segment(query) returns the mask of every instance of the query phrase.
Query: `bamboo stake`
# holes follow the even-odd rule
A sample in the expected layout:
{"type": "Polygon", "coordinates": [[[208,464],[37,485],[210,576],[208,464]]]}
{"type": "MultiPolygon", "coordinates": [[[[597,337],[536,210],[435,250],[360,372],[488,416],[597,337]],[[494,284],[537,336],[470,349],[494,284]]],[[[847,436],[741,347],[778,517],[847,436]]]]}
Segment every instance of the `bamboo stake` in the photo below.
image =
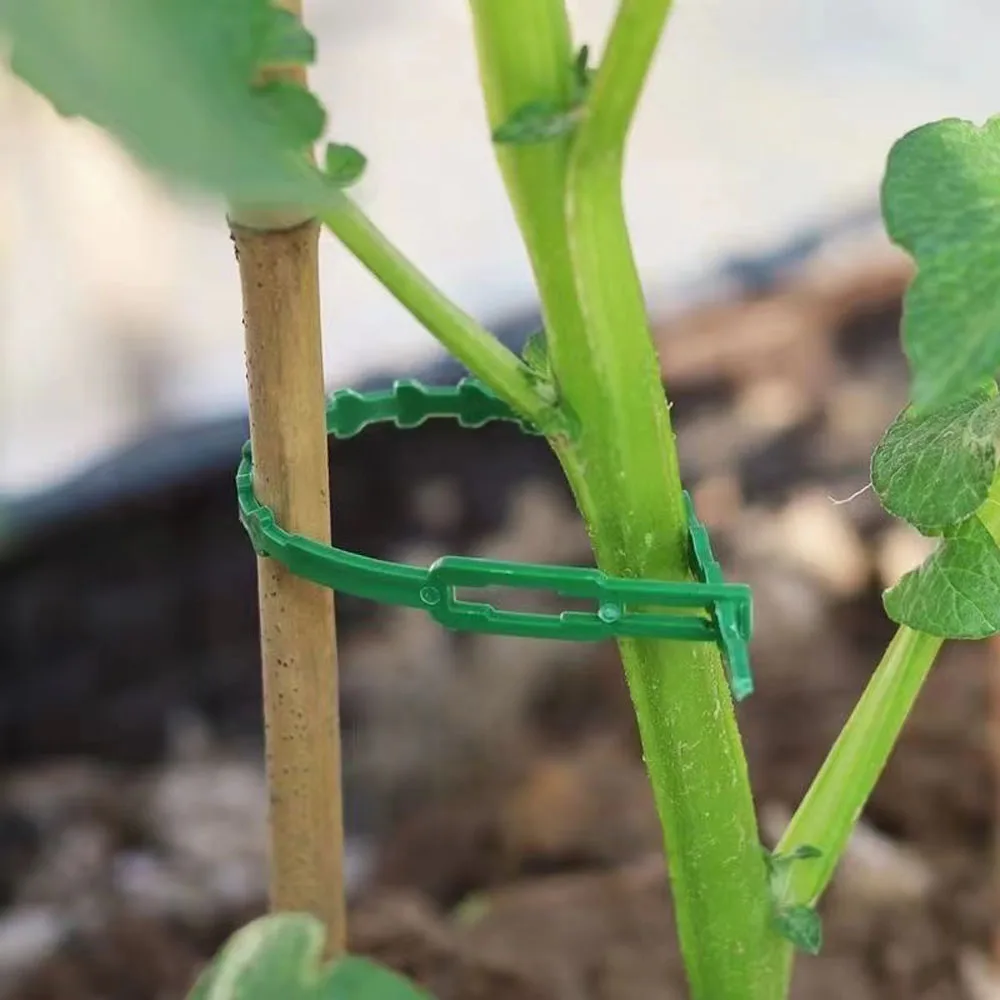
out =
{"type": "MultiPolygon", "coordinates": [[[[258,575],[267,774],[270,797],[270,905],[272,910],[310,912],[326,924],[328,954],[344,952],[346,945],[339,712],[333,597],[330,591],[294,576],[270,559],[258,559],[258,575]]],[[[318,270],[318,223],[298,216],[271,212],[266,215],[241,213],[230,219],[242,285],[250,423],[257,495],[289,530],[328,544],[330,540],[330,513],[318,270]]],[[[271,72],[304,82],[303,70],[284,68],[271,72]]],[[[281,0],[281,4],[301,17],[301,0],[281,0]]]]}

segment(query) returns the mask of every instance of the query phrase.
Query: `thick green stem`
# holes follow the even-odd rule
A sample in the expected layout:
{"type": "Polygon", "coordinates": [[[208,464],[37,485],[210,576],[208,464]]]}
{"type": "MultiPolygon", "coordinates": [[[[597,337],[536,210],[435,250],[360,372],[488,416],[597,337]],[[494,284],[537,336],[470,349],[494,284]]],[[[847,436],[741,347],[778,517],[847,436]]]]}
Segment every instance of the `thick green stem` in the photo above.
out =
{"type": "MultiPolygon", "coordinates": [[[[628,641],[621,646],[648,767],[664,832],[680,938],[694,998],[778,998],[782,989],[785,947],[775,930],[762,864],[754,806],[744,756],[718,651],[702,646],[628,641]]],[[[677,577],[689,574],[676,450],[639,279],[626,226],[622,194],[623,144],[670,7],[668,0],[624,0],[614,24],[572,152],[569,171],[567,210],[571,248],[589,342],[607,389],[607,419],[616,429],[625,566],[617,566],[615,555],[604,557],[613,570],[655,577],[677,577]]]]}
{"type": "MultiPolygon", "coordinates": [[[[601,374],[613,423],[626,431],[615,435],[616,465],[634,506],[655,515],[660,529],[653,534],[661,551],[644,553],[646,558],[666,563],[673,576],[688,573],[679,472],[668,410],[663,392],[660,371],[649,329],[644,298],[631,247],[622,197],[622,178],[626,139],[654,54],[671,9],[671,0],[622,0],[587,101],[587,110],[574,142],[569,165],[566,208],[571,252],[591,360],[601,374]],[[649,456],[660,456],[650,467],[649,456]]],[[[633,559],[650,544],[648,526],[627,515],[625,544],[633,559]]],[[[650,571],[642,564],[633,568],[642,575],[650,571]]]]}
{"type": "Polygon", "coordinates": [[[395,247],[350,198],[344,196],[319,219],[383,285],[405,307],[462,363],[510,405],[546,433],[557,436],[563,432],[563,423],[556,408],[538,389],[527,368],[518,357],[443,294],[418,268],[395,247]]]}
{"type": "MultiPolygon", "coordinates": [[[[551,358],[563,405],[576,417],[569,441],[554,442],[589,527],[599,565],[607,571],[626,576],[677,579],[689,577],[685,521],[675,443],[621,201],[622,146],[670,4],[641,0],[623,3],[576,136],[539,145],[499,147],[498,158],[538,279],[551,358]]],[[[699,1000],[777,1000],[781,992],[784,948],[775,932],[746,765],[720,658],[713,646],[628,640],[620,644],[648,768],[664,832],[679,929],[693,996],[699,1000]]],[[[526,102],[564,103],[571,89],[572,56],[562,0],[471,0],[490,125],[494,129],[526,102]]]]}

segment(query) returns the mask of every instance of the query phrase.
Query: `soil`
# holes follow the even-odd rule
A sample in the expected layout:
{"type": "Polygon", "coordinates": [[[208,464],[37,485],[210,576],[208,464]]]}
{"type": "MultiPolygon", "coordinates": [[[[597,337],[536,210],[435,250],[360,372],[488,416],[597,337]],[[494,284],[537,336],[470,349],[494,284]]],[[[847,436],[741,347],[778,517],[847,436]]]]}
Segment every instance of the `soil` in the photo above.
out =
{"type": "MultiPolygon", "coordinates": [[[[412,976],[441,1000],[657,1000],[686,997],[657,825],[642,767],[628,696],[614,649],[443,635],[415,612],[379,613],[345,601],[341,609],[349,817],[353,845],[364,845],[352,905],[352,947],[412,976]]],[[[660,324],[658,340],[672,394],[685,476],[729,576],[754,585],[756,694],[738,708],[765,839],[772,841],[798,802],[893,633],[881,610],[880,590],[922,557],[922,541],[881,514],[869,491],[836,505],[866,484],[870,448],[906,397],[906,368],[898,346],[899,299],[909,272],[897,258],[852,252],[810,259],[784,285],[737,302],[706,306],[660,324]]],[[[142,751],[75,746],[51,719],[5,733],[21,762],[8,770],[0,801],[0,981],[11,1000],[170,1000],[180,998],[205,960],[237,925],[262,911],[264,887],[259,752],[240,727],[253,693],[252,670],[229,668],[236,709],[227,718],[183,667],[167,688],[152,664],[150,684],[161,694],[175,690],[196,719],[171,739],[141,739],[142,751]],[[45,740],[59,742],[60,762],[44,752],[45,740]]],[[[954,1000],[997,995],[990,955],[997,922],[993,888],[996,782],[989,738],[990,645],[953,643],[933,672],[823,906],[825,944],[820,957],[799,959],[793,990],[796,1000],[954,1000]]],[[[398,432],[368,439],[368,462],[340,492],[351,521],[337,530],[360,548],[415,561],[446,550],[537,561],[586,561],[585,538],[550,461],[528,438],[438,428],[407,440],[408,493],[392,477],[404,463],[398,432]],[[386,523],[409,526],[390,537],[386,523]]],[[[252,624],[241,610],[240,642],[252,642],[252,624]]],[[[157,696],[147,691],[138,704],[148,713],[157,696]]]]}

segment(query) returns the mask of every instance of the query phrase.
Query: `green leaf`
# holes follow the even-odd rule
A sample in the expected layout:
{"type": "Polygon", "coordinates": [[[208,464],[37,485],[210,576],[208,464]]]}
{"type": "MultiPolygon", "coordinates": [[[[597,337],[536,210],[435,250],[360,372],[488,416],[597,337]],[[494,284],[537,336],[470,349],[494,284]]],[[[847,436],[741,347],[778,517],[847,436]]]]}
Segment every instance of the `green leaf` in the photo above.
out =
{"type": "Polygon", "coordinates": [[[1000,632],[1000,552],[991,534],[978,517],[973,517],[946,533],[938,548],[919,568],[904,575],[898,583],[884,594],[884,609],[893,621],[932,635],[961,639],[978,639],[1000,632]]]}
{"type": "Polygon", "coordinates": [[[331,972],[327,991],[316,995],[324,1000],[429,1000],[428,995],[401,976],[375,963],[359,957],[348,956],[337,961],[331,972]]]}
{"type": "Polygon", "coordinates": [[[902,336],[912,371],[912,401],[922,412],[958,399],[994,376],[1000,366],[1000,178],[1000,118],[992,118],[981,128],[960,119],[947,119],[918,128],[898,140],[891,151],[882,188],[882,211],[889,237],[914,257],[919,269],[905,297],[902,336]]]}
{"type": "Polygon", "coordinates": [[[331,143],[327,146],[325,163],[327,175],[334,184],[341,188],[345,188],[357,182],[363,174],[367,165],[367,157],[353,146],[331,143]]]}
{"type": "Polygon", "coordinates": [[[784,861],[792,862],[802,860],[810,860],[817,859],[823,856],[823,851],[814,845],[808,844],[804,844],[797,847],[792,851],[782,855],[777,855],[784,861]]]}
{"type": "Polygon", "coordinates": [[[580,107],[563,108],[554,102],[546,101],[530,102],[516,110],[506,122],[493,132],[493,141],[498,144],[523,145],[545,142],[569,134],[576,126],[582,114],[580,107]]]}
{"type": "Polygon", "coordinates": [[[529,336],[522,350],[522,359],[535,377],[542,379],[547,379],[551,377],[552,371],[544,330],[539,330],[529,336]]]}
{"type": "Polygon", "coordinates": [[[248,924],[233,935],[199,978],[187,1000],[367,1000],[428,1000],[427,994],[394,973],[364,959],[346,956],[324,965],[322,956],[325,934],[322,924],[314,917],[304,914],[283,913],[263,917],[248,924]]]}
{"type": "MultiPolygon", "coordinates": [[[[550,359],[544,329],[530,335],[523,348],[521,356],[528,370],[529,376],[533,381],[536,392],[551,405],[555,405],[560,398],[550,359]]],[[[566,418],[571,426],[579,426],[568,409],[564,410],[566,418]]]]}
{"type": "Polygon", "coordinates": [[[780,871],[797,861],[815,859],[821,857],[823,853],[820,849],[810,844],[803,844],[786,853],[771,852],[764,849],[765,862],[770,872],[780,871]]]}
{"type": "Polygon", "coordinates": [[[322,105],[311,92],[289,81],[272,80],[254,89],[254,94],[258,106],[280,132],[286,145],[292,149],[308,147],[323,134],[326,122],[326,112],[322,105]]]}
{"type": "Polygon", "coordinates": [[[997,435],[1000,430],[1000,402],[990,390],[979,390],[971,396],[927,414],[906,410],[890,425],[874,453],[871,469],[873,486],[887,512],[905,520],[925,534],[935,534],[972,516],[986,500],[997,465],[997,435]]]}
{"type": "Polygon", "coordinates": [[[775,925],[780,934],[795,945],[799,950],[814,956],[820,953],[822,946],[822,920],[813,908],[803,905],[794,905],[780,909],[775,916],[775,925]]]}
{"type": "Polygon", "coordinates": [[[301,65],[308,65],[314,62],[316,54],[315,40],[296,15],[283,8],[277,8],[272,16],[261,42],[259,57],[260,63],[268,66],[301,65]]]}
{"type": "Polygon", "coordinates": [[[0,29],[11,46],[13,71],[67,115],[83,116],[111,133],[142,163],[177,182],[216,193],[249,206],[300,206],[317,209],[339,196],[299,146],[312,141],[322,127],[315,98],[293,93],[293,85],[253,87],[260,66],[273,61],[306,61],[312,54],[312,38],[267,0],[89,0],[85,3],[68,3],[64,0],[0,0],[0,29]]]}
{"type": "Polygon", "coordinates": [[[573,102],[575,106],[585,100],[590,88],[595,72],[589,65],[589,46],[585,44],[578,51],[573,68],[573,102]]]}

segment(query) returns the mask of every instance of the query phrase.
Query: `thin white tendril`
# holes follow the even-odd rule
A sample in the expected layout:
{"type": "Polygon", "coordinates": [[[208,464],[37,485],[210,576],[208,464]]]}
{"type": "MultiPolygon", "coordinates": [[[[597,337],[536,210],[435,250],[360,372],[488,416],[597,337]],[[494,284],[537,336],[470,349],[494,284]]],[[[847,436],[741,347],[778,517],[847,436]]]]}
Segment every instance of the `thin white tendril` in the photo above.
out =
{"type": "Polygon", "coordinates": [[[849,496],[843,499],[837,499],[831,496],[828,496],[828,500],[835,505],[843,505],[851,502],[866,492],[874,486],[870,480],[867,484],[849,496]]]}

